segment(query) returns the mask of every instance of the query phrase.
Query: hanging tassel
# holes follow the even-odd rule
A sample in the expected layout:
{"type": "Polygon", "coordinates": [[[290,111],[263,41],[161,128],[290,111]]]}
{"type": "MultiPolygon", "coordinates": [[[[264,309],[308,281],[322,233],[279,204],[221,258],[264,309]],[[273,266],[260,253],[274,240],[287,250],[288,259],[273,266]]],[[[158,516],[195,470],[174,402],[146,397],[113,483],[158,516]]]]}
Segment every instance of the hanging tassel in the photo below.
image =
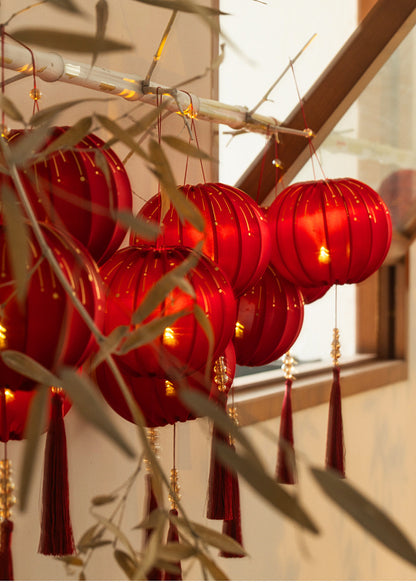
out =
{"type": "Polygon", "coordinates": [[[13,526],[13,522],[10,520],[11,516],[11,508],[16,502],[14,495],[13,496],[14,485],[11,479],[12,470],[11,469],[11,462],[8,458],[0,461],[0,580],[14,580],[13,573],[13,566],[11,546],[13,526]]]}
{"type": "Polygon", "coordinates": [[[65,428],[63,416],[63,393],[61,389],[52,387],[51,416],[47,433],[44,461],[44,475],[43,479],[41,531],[38,553],[57,556],[71,555],[76,552],[69,510],[69,494],[67,448],[65,428]]]}
{"type": "MultiPolygon", "coordinates": [[[[238,475],[235,472],[228,470],[228,482],[226,486],[228,489],[227,495],[230,505],[229,511],[232,516],[224,515],[223,528],[223,533],[228,535],[242,546],[243,546],[241,523],[241,516],[240,499],[238,475]]],[[[235,423],[238,424],[237,409],[233,406],[228,408],[228,413],[235,423]]],[[[245,556],[244,554],[232,553],[221,551],[220,556],[228,558],[239,558],[245,556]]],[[[230,434],[228,442],[231,449],[235,451],[235,446],[233,437],[230,434]]]]}
{"type": "Polygon", "coordinates": [[[286,380],[285,387],[285,393],[282,405],[280,424],[279,440],[276,473],[276,478],[279,483],[288,484],[294,484],[296,481],[296,474],[294,450],[293,423],[292,413],[291,392],[293,376],[293,368],[295,361],[289,352],[284,355],[282,368],[284,372],[286,380]]]}
{"type": "MultiPolygon", "coordinates": [[[[215,449],[215,442],[219,441],[225,444],[229,445],[229,437],[225,435],[214,426],[212,432],[211,451],[209,477],[207,501],[207,518],[212,519],[232,519],[233,515],[232,503],[233,479],[228,467],[225,467],[217,457],[215,449]]],[[[220,406],[226,411],[227,394],[229,378],[227,374],[225,365],[224,358],[220,357],[214,365],[214,381],[217,386],[218,391],[218,395],[217,399],[220,406]]]]}
{"type": "Polygon", "coordinates": [[[342,410],[341,405],[340,370],[338,364],[340,353],[339,330],[334,327],[334,333],[331,353],[334,365],[333,370],[333,380],[330,397],[327,438],[326,455],[326,467],[337,471],[341,477],[345,477],[345,454],[343,432],[342,410]]]}
{"type": "MultiPolygon", "coordinates": [[[[146,471],[145,480],[145,517],[149,516],[154,510],[158,508],[158,502],[153,489],[153,479],[151,465],[145,458],[146,471]]],[[[159,453],[158,434],[156,428],[147,428],[147,435],[149,443],[156,457],[159,453]]],[[[162,570],[155,568],[148,572],[146,576],[148,580],[154,580],[158,581],[162,580],[162,570]]],[[[144,534],[144,546],[147,545],[153,529],[145,529],[144,534]]]]}
{"type": "MultiPolygon", "coordinates": [[[[169,512],[170,516],[178,516],[177,504],[176,500],[180,500],[180,492],[177,469],[175,467],[171,470],[170,481],[171,490],[176,494],[176,499],[169,493],[169,499],[171,504],[171,508],[169,512]]],[[[177,527],[173,522],[170,522],[167,537],[167,543],[179,543],[179,535],[177,527]]],[[[182,570],[180,561],[174,564],[179,569],[179,573],[170,573],[166,571],[164,573],[163,580],[182,581],[182,570]]]]}

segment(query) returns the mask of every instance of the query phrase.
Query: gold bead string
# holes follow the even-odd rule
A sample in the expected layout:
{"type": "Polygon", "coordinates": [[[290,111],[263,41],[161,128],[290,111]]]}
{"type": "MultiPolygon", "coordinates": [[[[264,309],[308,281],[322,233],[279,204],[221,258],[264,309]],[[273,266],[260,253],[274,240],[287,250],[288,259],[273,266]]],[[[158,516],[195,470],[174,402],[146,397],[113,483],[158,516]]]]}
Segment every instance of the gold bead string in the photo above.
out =
{"type": "Polygon", "coordinates": [[[340,347],[340,340],[339,329],[334,327],[333,332],[333,338],[331,346],[332,346],[331,355],[333,363],[334,366],[338,366],[340,357],[341,356],[340,347]]]}
{"type": "MultiPolygon", "coordinates": [[[[149,445],[155,456],[159,458],[160,451],[159,438],[159,434],[157,428],[147,428],[146,432],[149,445]]],[[[146,472],[151,473],[152,467],[150,461],[144,456],[144,463],[146,472]]]]}
{"type": "Polygon", "coordinates": [[[11,507],[16,504],[16,499],[14,495],[14,490],[15,486],[12,480],[12,473],[11,460],[7,459],[2,459],[0,462],[0,522],[11,518],[11,507]]]}
{"type": "MultiPolygon", "coordinates": [[[[239,424],[238,414],[237,409],[234,405],[228,407],[228,411],[227,411],[229,416],[237,427],[239,424]]],[[[230,445],[234,445],[235,441],[234,437],[230,434],[229,437],[229,441],[230,445]]]]}
{"type": "Polygon", "coordinates": [[[230,380],[230,376],[227,374],[227,370],[225,362],[224,356],[220,356],[215,362],[213,369],[214,373],[214,381],[217,387],[220,392],[226,392],[228,388],[228,384],[230,380]]]}
{"type": "Polygon", "coordinates": [[[294,367],[297,362],[291,355],[289,351],[284,355],[283,359],[283,363],[281,368],[284,374],[286,380],[287,379],[294,379],[294,367]]]}
{"type": "Polygon", "coordinates": [[[171,492],[169,492],[169,499],[171,506],[171,510],[177,510],[177,501],[180,501],[181,497],[180,490],[178,470],[176,468],[172,468],[170,472],[170,486],[171,492]],[[176,497],[172,496],[172,491],[176,497]]]}

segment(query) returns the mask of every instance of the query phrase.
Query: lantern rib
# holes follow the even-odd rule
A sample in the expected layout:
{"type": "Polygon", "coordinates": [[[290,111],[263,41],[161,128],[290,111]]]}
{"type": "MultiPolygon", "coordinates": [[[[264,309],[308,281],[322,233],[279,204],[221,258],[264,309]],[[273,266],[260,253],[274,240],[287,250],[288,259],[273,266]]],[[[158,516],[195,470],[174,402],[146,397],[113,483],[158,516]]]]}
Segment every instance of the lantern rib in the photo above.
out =
{"type": "Polygon", "coordinates": [[[310,129],[300,130],[283,126],[273,117],[251,112],[246,106],[232,105],[201,97],[184,90],[151,82],[136,75],[123,73],[65,58],[61,54],[36,50],[30,50],[6,41],[4,45],[3,59],[4,67],[9,70],[17,71],[26,76],[34,75],[47,82],[54,82],[58,81],[94,90],[107,95],[121,97],[128,101],[139,101],[155,106],[162,106],[169,111],[190,118],[226,125],[235,130],[240,130],[268,135],[284,133],[310,138],[314,135],[310,129]],[[32,63],[32,53],[35,66],[32,63]]]}

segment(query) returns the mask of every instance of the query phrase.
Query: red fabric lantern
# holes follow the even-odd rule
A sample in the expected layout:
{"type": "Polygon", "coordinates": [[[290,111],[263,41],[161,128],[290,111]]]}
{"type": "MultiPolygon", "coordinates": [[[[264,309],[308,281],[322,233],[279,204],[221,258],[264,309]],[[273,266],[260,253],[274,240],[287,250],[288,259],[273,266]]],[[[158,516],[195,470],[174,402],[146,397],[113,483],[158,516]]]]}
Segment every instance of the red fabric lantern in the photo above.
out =
{"type": "MultiPolygon", "coordinates": [[[[161,199],[160,194],[155,195],[141,208],[139,216],[162,225],[162,232],[158,239],[158,244],[169,246],[180,245],[193,247],[204,238],[203,253],[220,266],[231,283],[236,295],[240,294],[260,277],[266,268],[270,257],[270,235],[266,220],[260,207],[244,192],[236,188],[219,183],[206,183],[193,186],[186,185],[179,188],[187,198],[196,206],[205,219],[204,233],[199,232],[187,222],[183,223],[172,204],[161,222],[161,199]]],[[[147,243],[134,233],[129,241],[134,245],[147,243]]]]}
{"type": "MultiPolygon", "coordinates": [[[[183,378],[179,384],[156,377],[146,377],[135,375],[120,366],[120,371],[136,403],[139,407],[145,419],[147,427],[156,427],[194,419],[195,417],[182,403],[180,399],[180,391],[182,387],[198,390],[209,394],[212,400],[217,401],[224,395],[218,390],[218,384],[214,381],[215,371],[212,372],[208,385],[205,381],[203,372],[183,378]]],[[[109,366],[104,361],[97,368],[93,375],[97,386],[107,402],[114,411],[129,422],[134,422],[129,408],[109,366]]],[[[226,391],[228,391],[235,374],[235,352],[231,341],[227,346],[224,353],[224,359],[228,380],[226,391]]]]}
{"type": "Polygon", "coordinates": [[[304,182],[291,185],[279,194],[268,210],[268,220],[272,236],[272,250],[271,261],[281,275],[299,286],[311,287],[336,284],[357,283],[365,279],[380,267],[389,249],[392,232],[391,221],[388,209],[378,194],[368,186],[354,179],[346,178],[333,180],[304,182]]]}
{"type": "MultiPolygon", "coordinates": [[[[132,192],[127,174],[120,160],[112,150],[103,148],[104,142],[91,133],[70,150],[60,150],[33,164],[21,172],[22,181],[38,220],[47,222],[67,231],[84,245],[98,263],[102,263],[116,251],[128,230],[121,225],[114,214],[120,209],[132,209],[132,192]],[[100,167],[94,154],[97,149],[108,166],[108,176],[100,167]]],[[[7,138],[12,146],[25,136],[24,130],[12,130],[7,138]]],[[[45,146],[46,147],[67,131],[67,127],[55,127],[45,146]]],[[[0,180],[2,184],[7,184],[13,188],[12,180],[2,173],[0,180]]]]}
{"type": "MultiPolygon", "coordinates": [[[[57,366],[62,364],[78,367],[87,356],[94,346],[91,332],[84,322],[50,267],[30,229],[30,239],[28,265],[28,273],[33,268],[24,305],[20,306],[16,299],[14,282],[8,258],[7,242],[3,227],[0,225],[0,254],[2,261],[0,276],[0,323],[3,328],[3,337],[0,350],[11,349],[20,351],[31,357],[48,369],[55,370],[57,366]]],[[[43,224],[42,229],[44,237],[74,292],[98,327],[102,326],[104,314],[104,296],[101,279],[97,267],[87,252],[66,235],[43,224]]],[[[0,358],[0,386],[16,390],[26,390],[34,387],[34,382],[13,371],[0,358]]]]}
{"type": "MultiPolygon", "coordinates": [[[[170,326],[165,328],[164,333],[151,342],[116,357],[132,374],[143,376],[154,376],[171,380],[179,375],[188,375],[203,369],[207,362],[209,347],[208,337],[193,311],[197,308],[202,309],[211,324],[213,336],[213,360],[222,353],[232,336],[235,323],[236,305],[232,288],[220,269],[205,256],[200,255],[196,266],[187,273],[186,279],[195,292],[193,297],[176,286],[151,314],[142,323],[149,323],[156,318],[174,315],[185,309],[186,313],[180,317],[170,326]]],[[[102,277],[107,286],[107,296],[104,328],[107,335],[119,325],[130,325],[132,316],[155,283],[190,256],[192,250],[182,247],[158,249],[147,247],[128,247],[118,251],[104,265],[101,270],[102,277]]]]}
{"type": "Polygon", "coordinates": [[[324,296],[331,287],[332,286],[321,286],[317,287],[304,287],[298,288],[302,295],[305,304],[310,304],[316,301],[324,296]]]}
{"type": "Polygon", "coordinates": [[[248,366],[260,366],[271,362],[277,359],[290,349],[300,332],[303,322],[304,309],[302,296],[298,288],[278,275],[274,267],[270,264],[259,281],[237,299],[237,320],[234,341],[236,352],[236,359],[238,364],[248,366]]]}

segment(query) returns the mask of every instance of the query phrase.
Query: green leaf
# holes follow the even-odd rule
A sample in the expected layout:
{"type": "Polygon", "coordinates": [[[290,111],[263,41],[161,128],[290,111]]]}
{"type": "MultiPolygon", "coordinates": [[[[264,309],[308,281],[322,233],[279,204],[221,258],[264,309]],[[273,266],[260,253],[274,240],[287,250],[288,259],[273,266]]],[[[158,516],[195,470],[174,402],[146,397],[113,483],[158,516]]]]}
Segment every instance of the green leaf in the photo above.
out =
{"type": "Polygon", "coordinates": [[[120,141],[128,146],[133,152],[137,154],[144,159],[147,160],[149,159],[147,155],[143,149],[135,142],[133,138],[129,133],[113,120],[107,117],[100,114],[95,114],[96,117],[100,124],[107,130],[115,137],[120,141]]]}
{"type": "Polygon", "coordinates": [[[190,253],[179,265],[162,276],[152,287],[147,293],[132,317],[132,323],[137,326],[156,309],[176,287],[180,287],[184,291],[192,297],[196,297],[194,289],[190,284],[188,280],[184,280],[185,276],[197,265],[200,259],[197,253],[190,253]],[[189,284],[187,287],[186,282],[189,284]]]}
{"type": "Polygon", "coordinates": [[[194,315],[202,329],[207,337],[209,345],[206,365],[205,368],[205,377],[209,378],[212,367],[213,362],[213,357],[215,340],[212,326],[209,319],[203,309],[199,305],[195,304],[194,307],[194,315]]]}
{"type": "Polygon", "coordinates": [[[413,565],[416,565],[416,548],[403,532],[387,514],[356,489],[353,485],[346,480],[340,478],[335,472],[323,470],[312,466],[310,470],[315,480],[326,495],[355,521],[369,534],[399,556],[413,565]]]}
{"type": "Polygon", "coordinates": [[[89,102],[97,102],[95,101],[106,102],[112,100],[112,98],[90,98],[86,99],[80,99],[64,102],[60,102],[54,105],[44,109],[34,114],[30,120],[29,119],[29,124],[34,127],[47,124],[52,124],[57,116],[61,113],[65,112],[69,109],[75,106],[89,102]]]}
{"type": "Polygon", "coordinates": [[[14,279],[17,299],[21,306],[26,298],[29,281],[28,271],[30,252],[28,227],[20,205],[15,193],[10,188],[6,187],[1,190],[2,212],[5,228],[5,234],[7,246],[7,253],[10,261],[12,274],[14,279]]]}
{"type": "Polygon", "coordinates": [[[119,41],[108,39],[98,41],[94,36],[72,33],[62,30],[54,30],[47,28],[21,28],[13,32],[13,37],[20,42],[30,46],[35,45],[57,51],[66,51],[82,53],[95,53],[93,52],[103,53],[117,51],[131,50],[134,46],[119,41]]]}
{"type": "Polygon", "coordinates": [[[139,216],[134,216],[130,211],[124,210],[118,210],[114,213],[116,219],[126,227],[130,229],[134,233],[138,234],[142,237],[149,241],[155,241],[160,233],[160,228],[156,223],[146,220],[139,216]]]}
{"type": "MultiPolygon", "coordinates": [[[[107,28],[108,18],[108,7],[107,0],[98,0],[95,7],[96,13],[96,34],[97,48],[102,43],[105,37],[105,33],[107,28]]],[[[94,50],[91,66],[94,66],[98,55],[99,50],[94,50]]]]}
{"type": "Polygon", "coordinates": [[[91,504],[94,506],[100,506],[108,504],[113,502],[117,499],[116,495],[111,494],[109,495],[100,495],[96,496],[91,500],[91,504]]]}
{"type": "Polygon", "coordinates": [[[78,144],[89,132],[92,124],[92,117],[88,116],[79,120],[72,126],[54,140],[41,152],[40,156],[43,158],[48,156],[54,152],[71,148],[78,144]]]}
{"type": "Polygon", "coordinates": [[[128,326],[117,326],[100,344],[100,349],[98,353],[93,357],[91,364],[91,369],[93,370],[101,364],[110,354],[114,353],[119,346],[121,342],[125,337],[128,332],[129,328],[128,326]]]}
{"type": "Polygon", "coordinates": [[[158,177],[165,192],[172,204],[175,208],[182,222],[186,220],[193,226],[202,233],[204,231],[205,223],[204,219],[196,206],[189,200],[186,197],[180,189],[178,189],[169,163],[160,145],[154,140],[150,140],[149,147],[150,157],[155,169],[155,173],[158,177]]]}
{"type": "Polygon", "coordinates": [[[20,122],[24,125],[26,125],[26,123],[23,116],[14,103],[4,95],[0,95],[0,107],[5,114],[13,120],[20,122]]]}
{"type": "Polygon", "coordinates": [[[197,523],[188,521],[172,515],[169,517],[172,523],[177,525],[180,530],[194,535],[195,534],[207,544],[225,552],[240,554],[245,555],[247,554],[241,545],[229,536],[218,531],[197,523]]]}
{"type": "Polygon", "coordinates": [[[196,556],[199,561],[203,567],[209,571],[212,576],[214,580],[229,580],[229,579],[223,570],[209,557],[202,552],[198,552],[196,556]]]}
{"type": "Polygon", "coordinates": [[[82,416],[98,430],[108,437],[126,453],[129,457],[135,457],[135,452],[125,440],[108,415],[105,403],[90,379],[77,373],[77,372],[71,369],[65,368],[61,371],[61,385],[71,400],[73,404],[79,411],[82,416]]]}
{"type": "Polygon", "coordinates": [[[196,147],[189,143],[181,139],[174,136],[162,136],[162,140],[169,146],[174,149],[188,156],[197,158],[202,159],[209,159],[211,158],[208,154],[204,152],[198,147],[196,147]]]}
{"type": "Polygon", "coordinates": [[[189,310],[181,310],[170,315],[157,318],[144,325],[141,325],[128,336],[118,352],[121,354],[125,354],[129,351],[149,343],[162,335],[167,327],[171,326],[180,318],[190,313],[189,310]]]}
{"type": "Polygon", "coordinates": [[[37,454],[40,441],[40,437],[45,428],[46,416],[48,409],[48,403],[49,391],[47,387],[43,386],[37,388],[36,392],[31,402],[28,418],[25,429],[25,436],[26,440],[20,472],[20,485],[19,489],[20,507],[22,511],[25,510],[33,476],[33,472],[37,459],[37,454]]]}
{"type": "Polygon", "coordinates": [[[139,565],[139,563],[128,554],[120,549],[115,549],[114,553],[114,557],[117,563],[123,571],[128,578],[128,579],[132,579],[135,572],[139,565]]]}
{"type": "Polygon", "coordinates": [[[59,378],[26,354],[13,350],[7,349],[0,352],[0,356],[6,365],[13,370],[33,380],[42,385],[60,387],[61,382],[59,378]]]}
{"type": "Polygon", "coordinates": [[[240,455],[232,448],[218,441],[214,441],[215,449],[220,460],[240,474],[255,491],[267,501],[277,510],[290,519],[313,534],[318,534],[319,530],[307,512],[302,507],[297,499],[290,494],[261,468],[246,455],[240,455]]]}

